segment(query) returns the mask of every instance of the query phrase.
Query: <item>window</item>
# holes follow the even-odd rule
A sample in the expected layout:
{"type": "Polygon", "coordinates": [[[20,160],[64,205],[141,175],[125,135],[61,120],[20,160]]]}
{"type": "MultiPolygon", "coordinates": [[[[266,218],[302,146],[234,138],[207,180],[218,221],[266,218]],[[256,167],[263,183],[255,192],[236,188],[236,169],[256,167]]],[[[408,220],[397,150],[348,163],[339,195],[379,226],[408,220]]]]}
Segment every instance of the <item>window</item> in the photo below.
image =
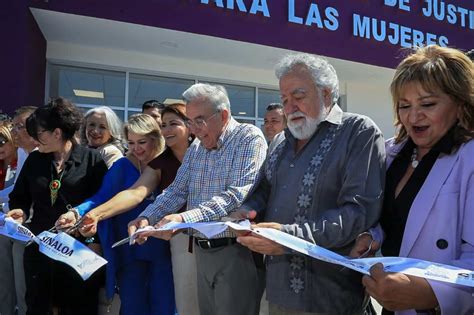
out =
{"type": "MultiPolygon", "coordinates": [[[[95,107],[105,105],[110,107],[124,120],[134,113],[141,112],[141,107],[144,102],[151,99],[162,101],[176,99],[181,100],[183,92],[200,78],[190,78],[186,79],[135,73],[97,69],[52,64],[48,66],[50,71],[48,97],[54,97],[61,96],[69,99],[85,111],[95,107]]],[[[223,85],[228,92],[233,116],[240,121],[257,125],[261,125],[267,104],[280,101],[280,95],[278,90],[218,82],[210,82],[208,83],[223,85]]]]}
{"type": "Polygon", "coordinates": [[[232,116],[242,117],[240,116],[247,117],[247,116],[254,117],[255,115],[255,96],[256,92],[254,87],[241,86],[222,83],[216,82],[207,82],[205,83],[216,84],[224,86],[228,94],[231,106],[232,116]]]}
{"type": "Polygon", "coordinates": [[[281,103],[280,92],[279,90],[274,90],[259,88],[258,91],[258,117],[263,118],[265,115],[267,106],[271,103],[281,103]]]}
{"type": "Polygon", "coordinates": [[[182,99],[182,93],[193,84],[196,82],[193,80],[186,80],[182,79],[161,77],[137,74],[130,74],[129,85],[128,107],[137,109],[141,112],[141,107],[144,102],[153,99],[163,102],[167,99],[182,99]]]}
{"type": "MultiPolygon", "coordinates": [[[[89,110],[96,107],[98,106],[90,105],[86,105],[76,104],[84,115],[88,110],[89,110]]],[[[125,121],[125,110],[116,109],[112,108],[112,109],[122,121],[125,121]]],[[[129,113],[128,116],[132,115],[134,113],[129,113]]]]}
{"type": "Polygon", "coordinates": [[[51,68],[50,83],[50,97],[56,97],[61,96],[69,99],[76,104],[100,106],[105,105],[113,107],[123,107],[125,103],[125,78],[126,76],[124,72],[119,72],[91,69],[53,65],[51,68]]]}

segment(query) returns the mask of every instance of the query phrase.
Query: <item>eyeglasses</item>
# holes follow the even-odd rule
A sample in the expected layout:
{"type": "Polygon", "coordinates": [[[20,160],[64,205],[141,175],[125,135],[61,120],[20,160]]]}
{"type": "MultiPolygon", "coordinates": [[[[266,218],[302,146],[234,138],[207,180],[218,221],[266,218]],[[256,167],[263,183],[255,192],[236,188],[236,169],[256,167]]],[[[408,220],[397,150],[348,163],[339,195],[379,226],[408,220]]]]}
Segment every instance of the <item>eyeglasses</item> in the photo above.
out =
{"type": "Polygon", "coordinates": [[[196,128],[202,129],[203,128],[207,127],[207,122],[214,116],[219,113],[220,113],[220,111],[216,111],[215,113],[210,116],[206,118],[198,118],[194,120],[190,120],[190,119],[185,122],[188,127],[193,129],[196,128]]]}

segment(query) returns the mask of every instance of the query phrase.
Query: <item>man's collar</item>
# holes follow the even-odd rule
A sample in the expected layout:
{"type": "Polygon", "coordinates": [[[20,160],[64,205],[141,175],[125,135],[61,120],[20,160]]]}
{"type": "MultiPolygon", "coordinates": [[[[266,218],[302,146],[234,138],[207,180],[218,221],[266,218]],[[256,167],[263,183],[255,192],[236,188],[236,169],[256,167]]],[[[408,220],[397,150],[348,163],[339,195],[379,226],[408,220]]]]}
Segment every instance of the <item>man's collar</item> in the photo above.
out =
{"type": "Polygon", "coordinates": [[[340,125],[342,122],[343,111],[342,110],[336,102],[331,108],[325,119],[322,121],[326,121],[333,124],[340,125]]]}
{"type": "Polygon", "coordinates": [[[219,137],[216,144],[216,148],[213,149],[219,150],[225,143],[229,137],[229,136],[235,129],[239,124],[233,117],[230,117],[230,118],[226,126],[225,126],[223,131],[219,137]]]}

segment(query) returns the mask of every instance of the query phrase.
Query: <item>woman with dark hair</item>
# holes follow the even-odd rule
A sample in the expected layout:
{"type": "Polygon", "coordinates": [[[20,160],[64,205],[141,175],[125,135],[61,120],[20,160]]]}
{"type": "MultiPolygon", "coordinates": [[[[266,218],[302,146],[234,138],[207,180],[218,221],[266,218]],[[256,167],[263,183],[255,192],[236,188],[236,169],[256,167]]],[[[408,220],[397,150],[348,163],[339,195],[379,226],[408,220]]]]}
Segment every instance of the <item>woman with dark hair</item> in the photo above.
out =
{"type": "MultiPolygon", "coordinates": [[[[57,217],[71,209],[71,205],[79,204],[99,190],[103,177],[107,171],[106,165],[98,152],[84,147],[76,143],[75,136],[82,124],[82,114],[69,100],[58,98],[39,108],[27,119],[26,125],[28,133],[38,142],[38,150],[31,153],[26,160],[10,196],[9,206],[11,210],[7,215],[23,224],[29,218],[28,226],[35,235],[53,227],[57,217]]],[[[25,248],[24,261],[26,292],[27,314],[47,314],[58,308],[60,314],[96,314],[98,305],[98,292],[100,285],[100,278],[95,275],[85,281],[71,268],[63,263],[57,262],[40,253],[35,243],[25,248]]]]}
{"type": "MultiPolygon", "coordinates": [[[[474,230],[472,226],[474,219],[474,133],[474,64],[461,52],[455,49],[436,46],[428,46],[417,50],[402,61],[396,70],[391,86],[395,123],[398,128],[396,137],[387,141],[387,171],[383,209],[380,221],[384,236],[381,251],[384,256],[409,257],[452,265],[474,271],[474,230]]],[[[398,273],[385,272],[379,263],[371,269],[371,276],[364,276],[363,283],[368,293],[384,307],[383,314],[449,314],[472,314],[474,310],[474,288],[435,281],[398,273]]],[[[383,233],[362,233],[351,256],[358,256],[371,246],[372,237],[383,233]]],[[[376,241],[371,249],[378,249],[381,239],[376,241]]]]}
{"type": "MultiPolygon", "coordinates": [[[[151,161],[144,169],[139,179],[129,188],[120,192],[108,201],[88,212],[83,219],[84,228],[81,232],[86,233],[90,231],[95,232],[98,222],[122,213],[137,206],[144,201],[146,197],[155,192],[159,194],[172,183],[180,166],[189,145],[192,140],[189,129],[186,125],[187,118],[184,104],[173,104],[165,107],[162,111],[162,125],[161,131],[165,139],[166,148],[163,153],[151,161]]],[[[181,233],[170,240],[173,269],[173,276],[177,308],[179,314],[191,315],[198,314],[196,280],[196,272],[194,260],[194,256],[185,251],[188,245],[188,237],[181,233]]],[[[74,217],[71,214],[67,215],[69,225],[74,223],[74,217]]],[[[123,237],[127,235],[126,231],[123,237]]]]}

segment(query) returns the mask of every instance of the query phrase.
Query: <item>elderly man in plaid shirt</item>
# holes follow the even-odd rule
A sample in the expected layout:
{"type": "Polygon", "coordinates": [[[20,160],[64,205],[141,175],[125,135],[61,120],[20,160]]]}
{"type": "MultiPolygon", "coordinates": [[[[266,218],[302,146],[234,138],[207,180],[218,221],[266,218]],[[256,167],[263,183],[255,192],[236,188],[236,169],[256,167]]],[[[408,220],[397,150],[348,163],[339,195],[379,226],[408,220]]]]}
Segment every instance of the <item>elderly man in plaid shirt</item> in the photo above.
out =
{"type": "MultiPolygon", "coordinates": [[[[189,120],[187,124],[197,138],[188,150],[174,182],[135,220],[129,223],[129,233],[133,233],[137,228],[157,224],[161,225],[170,221],[181,222],[204,222],[220,220],[239,207],[258,182],[259,170],[265,160],[267,145],[262,132],[253,125],[241,124],[231,117],[229,97],[223,87],[206,84],[195,84],[183,93],[189,120]],[[186,203],[188,209],[181,213],[175,213],[186,203]]],[[[197,275],[199,308],[202,315],[237,314],[235,315],[258,314],[260,298],[258,274],[251,251],[237,243],[234,235],[227,231],[210,239],[205,239],[203,235],[195,235],[195,248],[197,275]]],[[[160,232],[153,235],[167,240],[171,237],[170,232],[160,232]]]]}

